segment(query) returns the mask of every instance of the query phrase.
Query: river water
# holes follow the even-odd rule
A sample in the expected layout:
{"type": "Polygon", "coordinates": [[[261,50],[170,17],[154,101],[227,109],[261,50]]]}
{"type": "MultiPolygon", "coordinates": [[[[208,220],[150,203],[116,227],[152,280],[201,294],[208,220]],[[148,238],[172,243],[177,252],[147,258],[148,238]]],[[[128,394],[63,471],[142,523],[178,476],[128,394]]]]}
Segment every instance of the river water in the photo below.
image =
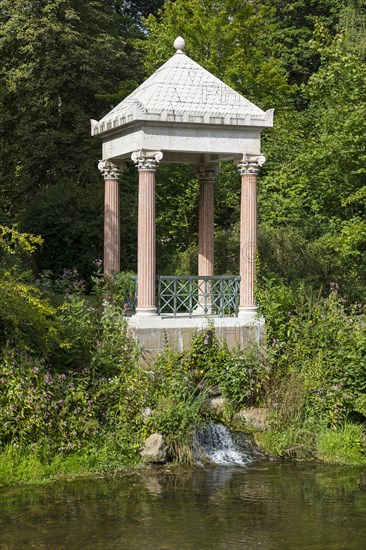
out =
{"type": "Polygon", "coordinates": [[[263,549],[362,550],[366,548],[366,470],[359,468],[328,467],[320,465],[289,462],[258,461],[246,466],[198,467],[189,471],[175,471],[168,468],[156,469],[151,472],[136,472],[115,477],[57,482],[45,485],[7,487],[0,492],[0,549],[59,549],[183,550],[242,550],[263,549]]]}

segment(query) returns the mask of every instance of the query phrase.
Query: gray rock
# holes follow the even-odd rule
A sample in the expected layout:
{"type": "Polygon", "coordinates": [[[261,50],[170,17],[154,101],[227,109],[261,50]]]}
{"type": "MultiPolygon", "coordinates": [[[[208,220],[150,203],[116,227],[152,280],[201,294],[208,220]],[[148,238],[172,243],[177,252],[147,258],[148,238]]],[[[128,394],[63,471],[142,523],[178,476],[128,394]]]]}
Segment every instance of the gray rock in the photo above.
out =
{"type": "Polygon", "coordinates": [[[140,453],[140,455],[145,462],[150,463],[165,463],[167,460],[167,449],[162,435],[158,433],[155,433],[146,438],[144,446],[140,453]]]}
{"type": "Polygon", "coordinates": [[[208,410],[218,416],[222,416],[224,413],[227,402],[227,400],[223,397],[221,396],[217,396],[219,397],[215,397],[208,399],[206,405],[208,410]]]}
{"type": "Polygon", "coordinates": [[[237,419],[243,419],[249,427],[255,430],[261,431],[268,427],[268,420],[269,410],[266,408],[256,408],[252,407],[254,408],[243,409],[239,411],[236,415],[237,419]]]}
{"type": "Polygon", "coordinates": [[[147,407],[143,409],[142,414],[144,423],[146,423],[149,417],[153,414],[153,410],[149,407],[147,407]]]}

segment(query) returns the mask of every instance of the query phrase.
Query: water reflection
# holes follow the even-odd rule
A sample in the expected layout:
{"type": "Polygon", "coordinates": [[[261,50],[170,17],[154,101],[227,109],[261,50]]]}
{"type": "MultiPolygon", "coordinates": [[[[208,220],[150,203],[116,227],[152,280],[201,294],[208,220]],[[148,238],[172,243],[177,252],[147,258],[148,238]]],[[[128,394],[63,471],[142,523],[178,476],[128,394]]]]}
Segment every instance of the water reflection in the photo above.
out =
{"type": "Polygon", "coordinates": [[[364,521],[366,510],[365,471],[358,468],[332,468],[315,465],[261,462],[246,468],[199,468],[192,471],[175,472],[159,470],[150,475],[143,473],[105,479],[97,479],[58,483],[42,486],[13,487],[2,490],[0,505],[0,548],[6,550],[26,548],[49,549],[77,549],[176,550],[301,549],[299,548],[362,550],[366,535],[364,521]]]}

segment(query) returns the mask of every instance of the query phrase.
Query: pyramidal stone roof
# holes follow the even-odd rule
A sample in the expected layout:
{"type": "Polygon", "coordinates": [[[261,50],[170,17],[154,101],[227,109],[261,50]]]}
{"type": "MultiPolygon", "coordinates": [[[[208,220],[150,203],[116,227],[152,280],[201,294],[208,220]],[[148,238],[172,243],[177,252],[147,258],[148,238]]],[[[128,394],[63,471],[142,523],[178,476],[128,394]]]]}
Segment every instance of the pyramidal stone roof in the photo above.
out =
{"type": "Polygon", "coordinates": [[[174,43],[177,52],[143,83],[99,121],[91,120],[92,135],[104,133],[137,121],[150,121],[175,122],[205,124],[216,124],[267,127],[273,126],[273,108],[265,112],[249,101],[190,58],[184,53],[185,41],[179,36],[174,43]]]}

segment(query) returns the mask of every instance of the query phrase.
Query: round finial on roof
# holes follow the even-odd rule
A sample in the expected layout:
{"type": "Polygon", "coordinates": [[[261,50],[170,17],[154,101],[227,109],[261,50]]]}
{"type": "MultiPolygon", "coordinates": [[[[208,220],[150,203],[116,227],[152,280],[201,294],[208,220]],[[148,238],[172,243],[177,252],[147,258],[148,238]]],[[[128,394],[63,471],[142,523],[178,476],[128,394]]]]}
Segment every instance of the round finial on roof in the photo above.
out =
{"type": "Polygon", "coordinates": [[[175,53],[184,53],[184,50],[186,46],[185,40],[181,37],[179,36],[175,39],[174,44],[174,48],[178,51],[175,53]]]}

